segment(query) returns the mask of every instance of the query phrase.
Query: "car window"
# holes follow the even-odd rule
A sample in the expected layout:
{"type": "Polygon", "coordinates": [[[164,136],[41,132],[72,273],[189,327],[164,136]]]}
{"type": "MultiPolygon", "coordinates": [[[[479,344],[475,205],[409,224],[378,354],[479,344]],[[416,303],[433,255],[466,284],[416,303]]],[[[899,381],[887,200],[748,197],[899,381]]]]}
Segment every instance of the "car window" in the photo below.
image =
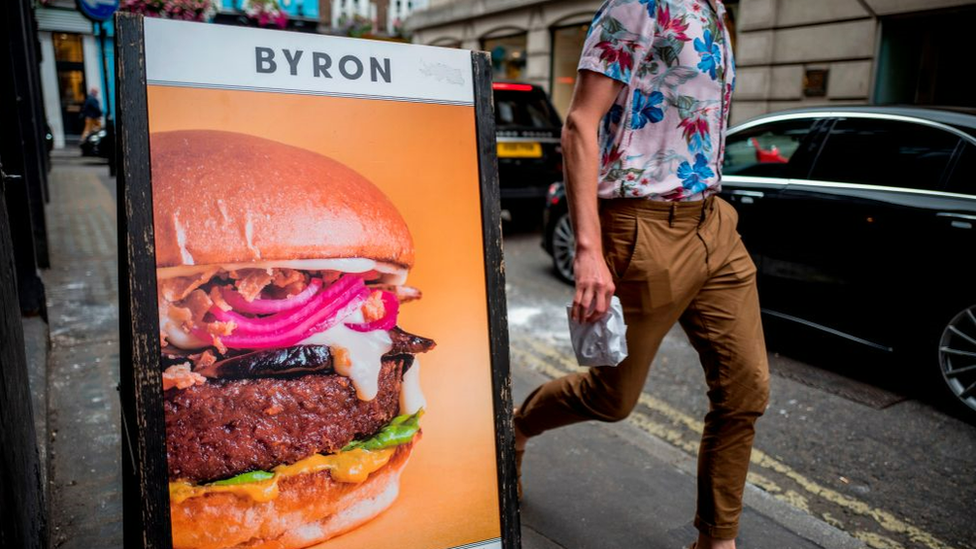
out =
{"type": "Polygon", "coordinates": [[[863,118],[839,119],[829,133],[811,173],[811,179],[827,181],[877,185],[933,190],[940,188],[945,170],[959,140],[957,136],[944,130],[910,122],[863,118]]]}
{"type": "Polygon", "coordinates": [[[767,123],[738,132],[728,137],[723,165],[723,175],[742,175],[766,177],[789,177],[789,162],[805,137],[810,133],[815,119],[802,119],[767,123]]]}
{"type": "Polygon", "coordinates": [[[976,196],[976,146],[967,142],[964,147],[954,167],[950,177],[947,190],[952,192],[976,196]]]}
{"type": "Polygon", "coordinates": [[[538,128],[551,128],[560,126],[559,119],[544,94],[540,93],[519,91],[508,91],[496,90],[494,94],[496,121],[496,126],[512,126],[538,128]]]}

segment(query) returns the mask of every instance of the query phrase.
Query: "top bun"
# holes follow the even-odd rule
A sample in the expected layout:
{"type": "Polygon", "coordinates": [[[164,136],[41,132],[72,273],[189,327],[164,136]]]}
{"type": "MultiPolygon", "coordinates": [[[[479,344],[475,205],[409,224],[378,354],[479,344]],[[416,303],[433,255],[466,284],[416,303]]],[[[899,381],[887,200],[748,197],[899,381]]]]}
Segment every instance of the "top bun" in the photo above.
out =
{"type": "Polygon", "coordinates": [[[153,209],[157,268],[185,265],[207,265],[301,259],[366,258],[410,268],[414,261],[414,245],[404,219],[384,193],[364,177],[338,161],[307,150],[250,135],[222,131],[196,130],[153,133],[150,137],[153,209]]]}

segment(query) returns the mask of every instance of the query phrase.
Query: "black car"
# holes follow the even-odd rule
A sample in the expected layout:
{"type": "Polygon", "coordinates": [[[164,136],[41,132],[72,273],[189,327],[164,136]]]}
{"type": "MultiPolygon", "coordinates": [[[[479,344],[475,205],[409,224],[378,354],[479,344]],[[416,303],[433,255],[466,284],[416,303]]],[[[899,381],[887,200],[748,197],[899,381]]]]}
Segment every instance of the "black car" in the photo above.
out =
{"type": "Polygon", "coordinates": [[[542,88],[530,84],[511,82],[494,82],[493,87],[495,111],[498,164],[502,209],[508,211],[513,217],[535,221],[543,207],[548,188],[553,183],[562,180],[562,156],[560,144],[561,120],[542,88]]]}
{"type": "Polygon", "coordinates": [[[564,281],[570,283],[574,283],[574,274],[573,265],[575,254],[575,239],[568,211],[565,188],[562,182],[552,184],[548,190],[546,206],[543,215],[543,247],[552,258],[554,271],[557,276],[564,281]]]}
{"type": "MultiPolygon", "coordinates": [[[[922,356],[957,401],[976,415],[976,285],[972,269],[976,251],[976,113],[949,110],[858,106],[789,111],[759,117],[731,128],[727,137],[721,194],[740,212],[739,230],[759,269],[760,298],[765,315],[888,353],[922,356]]],[[[554,188],[547,218],[545,246],[552,252],[557,273],[563,278],[572,277],[572,241],[564,244],[559,227],[567,225],[562,191],[554,188]]]]}

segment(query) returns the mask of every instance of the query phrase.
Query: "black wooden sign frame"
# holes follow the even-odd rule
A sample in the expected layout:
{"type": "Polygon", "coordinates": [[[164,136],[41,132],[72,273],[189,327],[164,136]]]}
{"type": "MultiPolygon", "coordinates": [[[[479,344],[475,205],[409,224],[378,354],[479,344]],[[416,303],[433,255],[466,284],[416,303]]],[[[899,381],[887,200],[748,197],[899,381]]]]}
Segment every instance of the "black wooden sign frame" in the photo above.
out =
{"type": "MultiPolygon", "coordinates": [[[[116,60],[118,120],[118,153],[121,160],[118,181],[121,381],[120,388],[122,405],[125,548],[171,549],[171,540],[162,380],[160,364],[155,260],[143,16],[119,13],[116,17],[116,60]]],[[[489,333],[492,373],[501,537],[504,549],[520,549],[520,523],[512,421],[512,401],[499,191],[490,57],[484,52],[471,52],[477,139],[489,333]]]]}

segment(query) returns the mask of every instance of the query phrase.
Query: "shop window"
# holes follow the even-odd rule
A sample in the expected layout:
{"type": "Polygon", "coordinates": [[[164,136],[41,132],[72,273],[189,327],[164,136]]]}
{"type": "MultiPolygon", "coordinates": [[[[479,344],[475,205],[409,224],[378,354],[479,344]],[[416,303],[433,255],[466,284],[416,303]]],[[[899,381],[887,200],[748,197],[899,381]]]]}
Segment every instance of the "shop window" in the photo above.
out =
{"type": "Polygon", "coordinates": [[[561,116],[565,117],[569,107],[577,76],[577,69],[581,52],[586,38],[589,27],[588,23],[561,27],[552,29],[552,65],[551,98],[554,105],[561,116]]]}
{"type": "Polygon", "coordinates": [[[81,35],[70,33],[52,33],[52,39],[55,56],[55,62],[64,131],[66,135],[77,135],[81,133],[84,123],[80,113],[87,94],[84,70],[84,56],[81,35]]]}
{"type": "Polygon", "coordinates": [[[521,80],[525,77],[527,34],[523,32],[507,36],[492,38],[486,38],[482,40],[482,49],[490,53],[493,70],[493,79],[498,80],[521,80]]]}

